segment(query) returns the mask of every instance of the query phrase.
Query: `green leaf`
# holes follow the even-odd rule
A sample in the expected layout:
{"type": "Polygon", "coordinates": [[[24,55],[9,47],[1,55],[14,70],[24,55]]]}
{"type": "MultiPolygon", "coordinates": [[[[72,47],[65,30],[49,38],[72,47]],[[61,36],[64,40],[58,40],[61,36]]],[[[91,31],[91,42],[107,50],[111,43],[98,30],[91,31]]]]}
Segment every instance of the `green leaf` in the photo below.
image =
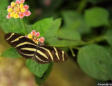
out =
{"type": "Polygon", "coordinates": [[[112,29],[108,29],[108,30],[105,35],[105,38],[110,45],[112,46],[112,29]]]}
{"type": "Polygon", "coordinates": [[[85,19],[87,24],[91,27],[98,27],[104,25],[108,25],[109,21],[109,14],[107,10],[103,8],[95,7],[96,8],[92,8],[85,11],[85,19]]]}
{"type": "Polygon", "coordinates": [[[58,31],[61,25],[61,19],[58,19],[54,20],[50,28],[45,32],[46,40],[52,37],[56,37],[58,31]]]}
{"type": "Polygon", "coordinates": [[[53,22],[53,18],[46,18],[37,22],[32,26],[32,30],[34,30],[39,31],[42,36],[45,36],[45,32],[50,28],[53,22]]]}
{"type": "Polygon", "coordinates": [[[55,37],[53,37],[49,39],[48,42],[50,45],[50,46],[63,47],[73,47],[79,45],[81,41],[77,40],[76,41],[74,40],[65,40],[59,39],[55,37]]]}
{"type": "Polygon", "coordinates": [[[42,78],[44,74],[45,74],[51,64],[40,64],[35,61],[31,59],[27,59],[26,61],[26,65],[32,73],[38,77],[38,78],[42,78]]]}
{"type": "Polygon", "coordinates": [[[38,85],[39,84],[40,85],[45,82],[45,81],[49,75],[52,69],[53,63],[51,63],[48,68],[47,70],[42,77],[43,78],[40,78],[36,76],[35,75],[35,79],[38,85]]]}
{"type": "Polygon", "coordinates": [[[65,28],[74,29],[78,29],[82,23],[82,18],[81,14],[78,14],[80,13],[73,11],[71,11],[67,10],[69,11],[64,11],[62,12],[62,16],[64,20],[64,28],[67,27],[65,28]]]}
{"type": "Polygon", "coordinates": [[[61,19],[58,19],[54,20],[54,21],[51,27],[51,29],[50,27],[46,33],[46,40],[51,46],[62,47],[73,46],[79,44],[80,40],[81,40],[80,35],[76,30],[72,29],[65,28],[59,29],[61,24],[61,19]],[[67,35],[68,34],[70,35],[67,35]]]}
{"type": "Polygon", "coordinates": [[[81,16],[78,12],[72,11],[63,11],[62,14],[65,24],[66,25],[70,25],[74,26],[75,22],[80,21],[76,24],[79,25],[80,24],[81,16]],[[73,23],[74,23],[74,24],[73,25],[73,23]]]}
{"type": "Polygon", "coordinates": [[[73,40],[77,41],[81,40],[81,38],[79,32],[75,31],[77,30],[71,29],[69,29],[63,28],[59,30],[58,34],[58,38],[64,39],[69,41],[72,40],[73,42],[73,40]]]}
{"type": "Polygon", "coordinates": [[[105,48],[94,44],[90,45],[84,47],[79,50],[78,57],[78,62],[82,70],[92,77],[99,80],[111,80],[112,78],[112,57],[110,52],[107,52],[109,51],[105,48]]]}
{"type": "Polygon", "coordinates": [[[6,17],[7,13],[6,10],[0,10],[0,25],[4,32],[6,33],[13,32],[18,33],[22,33],[26,34],[27,32],[25,26],[25,24],[22,19],[12,19],[14,18],[8,19],[6,17]]]}
{"type": "Polygon", "coordinates": [[[4,57],[6,57],[17,58],[21,57],[18,53],[16,49],[14,48],[11,48],[7,49],[7,50],[3,52],[1,56],[4,57]]]}
{"type": "Polygon", "coordinates": [[[5,11],[8,6],[8,0],[0,0],[0,10],[3,10],[4,9],[5,11]]]}
{"type": "Polygon", "coordinates": [[[83,16],[77,12],[76,12],[72,10],[73,11],[67,10],[69,11],[63,11],[62,14],[64,21],[64,27],[62,27],[70,30],[73,29],[77,31],[81,34],[87,33],[91,31],[90,27],[88,26],[83,18],[83,16]]]}

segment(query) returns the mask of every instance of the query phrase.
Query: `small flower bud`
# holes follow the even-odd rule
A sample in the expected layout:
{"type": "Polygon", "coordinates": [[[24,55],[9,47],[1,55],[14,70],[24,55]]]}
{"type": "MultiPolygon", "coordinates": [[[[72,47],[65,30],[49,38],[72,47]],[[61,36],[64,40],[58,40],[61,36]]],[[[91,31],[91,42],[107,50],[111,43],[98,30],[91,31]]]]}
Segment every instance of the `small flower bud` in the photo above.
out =
{"type": "Polygon", "coordinates": [[[14,17],[14,14],[16,13],[12,12],[10,13],[10,17],[14,17]]]}
{"type": "Polygon", "coordinates": [[[16,4],[20,4],[20,0],[16,0],[16,4]]]}
{"type": "Polygon", "coordinates": [[[19,18],[19,15],[18,14],[14,14],[14,18],[19,18]]]}
{"type": "Polygon", "coordinates": [[[23,8],[23,4],[20,4],[20,8],[23,8]]]}
{"type": "Polygon", "coordinates": [[[30,11],[26,11],[25,14],[25,16],[30,16],[31,14],[31,12],[30,11]]]}
{"type": "Polygon", "coordinates": [[[40,37],[39,40],[41,43],[44,43],[44,39],[45,41],[44,37],[40,37]]]}
{"type": "Polygon", "coordinates": [[[8,8],[7,10],[8,12],[12,12],[12,8],[8,8]]]}
{"type": "Polygon", "coordinates": [[[9,13],[6,17],[8,19],[10,19],[11,18],[9,13]]]}
{"type": "Polygon", "coordinates": [[[11,7],[13,7],[17,4],[15,2],[11,2],[11,7]]]}
{"type": "Polygon", "coordinates": [[[8,7],[9,8],[11,8],[10,4],[8,7]]]}
{"type": "Polygon", "coordinates": [[[28,5],[24,5],[24,7],[27,11],[29,8],[29,6],[28,5]]]}
{"type": "Polygon", "coordinates": [[[34,30],[32,30],[31,34],[34,35],[36,35],[36,31],[34,30]]]}
{"type": "Polygon", "coordinates": [[[26,11],[25,8],[21,8],[21,12],[25,12],[26,11]]]}
{"type": "Polygon", "coordinates": [[[30,34],[28,34],[28,38],[32,39],[32,35],[30,34]]]}
{"type": "Polygon", "coordinates": [[[24,3],[26,1],[24,0],[20,0],[20,3],[24,3]]]}
{"type": "Polygon", "coordinates": [[[40,33],[38,31],[36,34],[36,37],[39,37],[40,35],[40,33]]]}
{"type": "Polygon", "coordinates": [[[24,13],[19,13],[19,17],[22,18],[24,17],[24,13]]]}

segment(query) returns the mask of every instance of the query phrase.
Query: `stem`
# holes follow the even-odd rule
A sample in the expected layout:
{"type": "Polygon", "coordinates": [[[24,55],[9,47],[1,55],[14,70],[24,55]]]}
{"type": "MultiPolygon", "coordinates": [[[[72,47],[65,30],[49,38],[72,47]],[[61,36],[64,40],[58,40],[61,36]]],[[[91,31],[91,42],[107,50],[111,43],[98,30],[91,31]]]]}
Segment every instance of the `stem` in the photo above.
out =
{"type": "Polygon", "coordinates": [[[72,48],[70,48],[70,52],[71,51],[73,57],[75,57],[75,54],[72,48]]]}
{"type": "MultiPolygon", "coordinates": [[[[105,40],[105,36],[98,36],[100,37],[93,38],[93,39],[86,42],[87,41],[79,41],[77,45],[75,46],[70,46],[70,48],[79,49],[78,45],[79,46],[82,46],[95,43],[100,42],[104,40],[105,40]]],[[[55,47],[64,47],[66,46],[58,45],[55,47]]],[[[77,40],[68,40],[69,41],[77,42],[77,40]]],[[[67,39],[60,38],[63,40],[67,40],[67,39]]],[[[69,46],[68,45],[68,47],[69,47],[69,46]]]]}
{"type": "Polygon", "coordinates": [[[97,37],[87,42],[86,44],[90,44],[103,41],[104,39],[105,41],[105,37],[104,36],[101,36],[97,37]]]}
{"type": "Polygon", "coordinates": [[[77,7],[77,11],[81,13],[85,7],[87,2],[87,0],[82,0],[80,3],[78,9],[77,7]]]}
{"type": "Polygon", "coordinates": [[[97,37],[89,41],[85,42],[84,41],[80,42],[81,43],[77,46],[81,46],[91,44],[103,41],[104,39],[105,41],[105,36],[101,36],[97,37]]]}

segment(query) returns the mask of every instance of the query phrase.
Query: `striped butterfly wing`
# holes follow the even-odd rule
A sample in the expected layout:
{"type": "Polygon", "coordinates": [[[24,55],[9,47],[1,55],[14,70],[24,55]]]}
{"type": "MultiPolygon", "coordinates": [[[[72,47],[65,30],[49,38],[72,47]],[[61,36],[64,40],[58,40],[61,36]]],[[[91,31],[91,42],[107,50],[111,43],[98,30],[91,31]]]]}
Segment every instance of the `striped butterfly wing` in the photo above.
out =
{"type": "Polygon", "coordinates": [[[55,47],[48,46],[44,45],[40,46],[37,46],[37,47],[34,58],[38,63],[42,63],[55,62],[63,62],[68,59],[66,58],[68,57],[66,53],[60,49],[55,47]],[[40,57],[41,57],[41,58],[40,59],[40,57]]]}
{"type": "Polygon", "coordinates": [[[16,33],[9,33],[5,35],[5,38],[8,43],[17,49],[18,53],[24,57],[28,58],[32,58],[37,61],[37,62],[42,64],[52,62],[62,62],[66,60],[67,58],[67,56],[64,51],[61,50],[55,47],[48,46],[44,45],[38,45],[30,39],[26,37],[16,33]]]}
{"type": "Polygon", "coordinates": [[[36,48],[37,44],[33,42],[33,41],[26,37],[16,33],[9,33],[5,35],[5,38],[8,43],[12,46],[17,49],[18,53],[24,57],[28,58],[32,58],[34,55],[35,50],[36,52],[36,48]]]}

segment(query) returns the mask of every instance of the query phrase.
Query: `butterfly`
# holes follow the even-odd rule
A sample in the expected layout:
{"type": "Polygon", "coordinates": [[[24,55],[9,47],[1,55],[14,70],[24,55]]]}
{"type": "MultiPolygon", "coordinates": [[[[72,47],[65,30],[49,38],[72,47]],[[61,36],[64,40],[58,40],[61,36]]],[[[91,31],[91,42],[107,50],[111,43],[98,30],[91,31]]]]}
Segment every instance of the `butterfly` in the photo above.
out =
{"type": "Polygon", "coordinates": [[[28,38],[27,37],[17,33],[9,33],[5,34],[5,39],[12,47],[16,48],[16,49],[20,55],[26,58],[31,58],[38,62],[38,63],[43,64],[53,62],[65,62],[63,61],[67,60],[68,55],[62,50],[58,48],[50,46],[45,45],[37,44],[32,40],[28,38]]]}

